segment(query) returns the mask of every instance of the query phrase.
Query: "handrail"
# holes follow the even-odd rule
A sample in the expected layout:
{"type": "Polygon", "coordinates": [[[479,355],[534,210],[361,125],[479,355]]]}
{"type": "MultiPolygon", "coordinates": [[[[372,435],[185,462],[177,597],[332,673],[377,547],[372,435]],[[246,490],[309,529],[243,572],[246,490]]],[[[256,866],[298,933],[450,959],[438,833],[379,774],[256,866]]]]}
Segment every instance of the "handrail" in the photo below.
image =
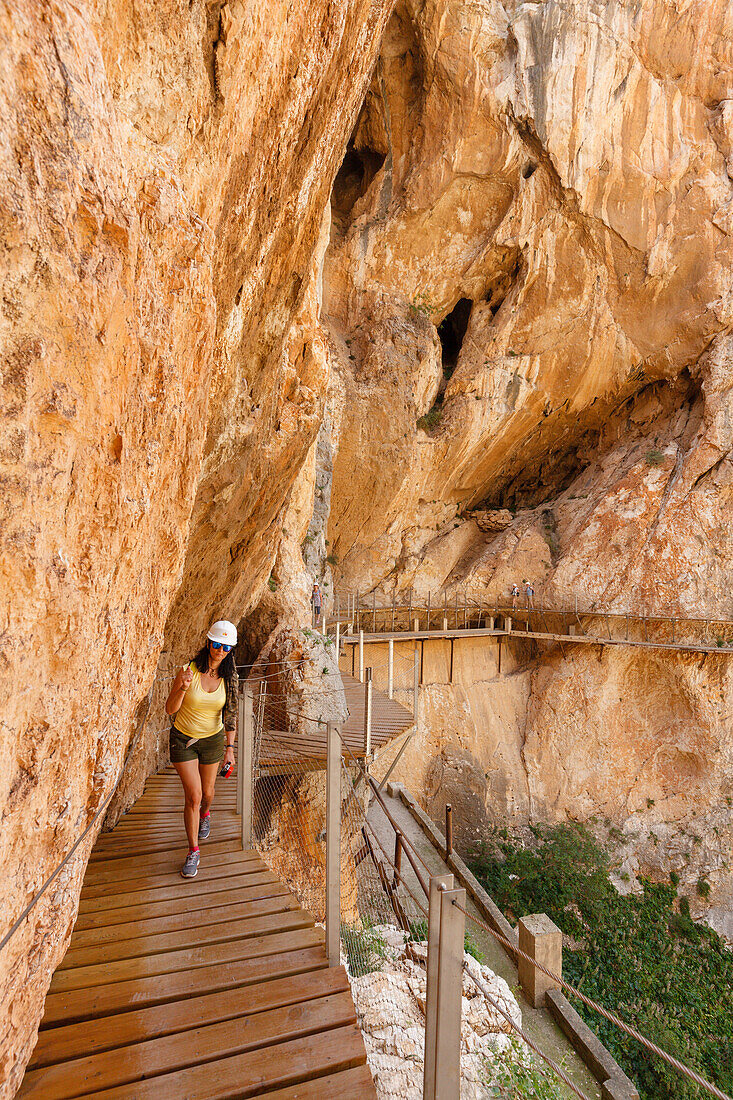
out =
{"type": "Polygon", "coordinates": [[[16,930],[21,925],[36,903],[73,855],[76,850],[85,838],[94,824],[108,805],[118,786],[124,770],[124,764],[119,778],[81,835],[61,862],[37,892],[0,942],[0,951],[4,948],[16,930]]]}
{"type": "Polygon", "coordinates": [[[520,615],[545,615],[550,614],[599,618],[629,619],[649,623],[697,624],[711,628],[719,625],[733,628],[733,618],[719,617],[708,615],[687,616],[674,613],[665,614],[657,613],[646,614],[630,610],[571,607],[542,605],[527,608],[520,597],[517,606],[513,607],[510,601],[481,599],[467,594],[460,603],[449,602],[445,608],[442,602],[432,603],[426,599],[417,603],[413,601],[401,603],[386,601],[382,603],[367,603],[360,598],[357,603],[350,599],[347,614],[345,597],[337,592],[334,597],[334,608],[340,619],[345,620],[355,615],[364,613],[407,612],[416,615],[429,612],[436,617],[445,610],[452,616],[458,611],[481,611],[487,615],[494,613],[508,613],[520,615]]]}
{"type": "Polygon", "coordinates": [[[137,744],[140,729],[142,729],[149,716],[152,703],[152,697],[153,687],[156,681],[171,678],[165,675],[155,677],[149,691],[148,711],[143,722],[138,725],[138,732],[132,740],[123,760],[118,776],[112,788],[66,856],[36,892],[26,907],[0,941],[0,951],[4,948],[31,911],[37,902],[70,859],[109,804],[119,785],[133,751],[137,744]]]}

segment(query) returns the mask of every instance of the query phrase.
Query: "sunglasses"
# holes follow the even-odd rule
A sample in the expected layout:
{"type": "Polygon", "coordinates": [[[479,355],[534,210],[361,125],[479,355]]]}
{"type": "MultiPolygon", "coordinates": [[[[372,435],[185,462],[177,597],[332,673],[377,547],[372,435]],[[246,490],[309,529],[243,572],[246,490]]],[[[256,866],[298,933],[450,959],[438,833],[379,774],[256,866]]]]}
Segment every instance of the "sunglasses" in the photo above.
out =
{"type": "Polygon", "coordinates": [[[210,641],[211,647],[216,650],[222,649],[225,653],[229,653],[234,647],[228,644],[212,641],[210,641]]]}

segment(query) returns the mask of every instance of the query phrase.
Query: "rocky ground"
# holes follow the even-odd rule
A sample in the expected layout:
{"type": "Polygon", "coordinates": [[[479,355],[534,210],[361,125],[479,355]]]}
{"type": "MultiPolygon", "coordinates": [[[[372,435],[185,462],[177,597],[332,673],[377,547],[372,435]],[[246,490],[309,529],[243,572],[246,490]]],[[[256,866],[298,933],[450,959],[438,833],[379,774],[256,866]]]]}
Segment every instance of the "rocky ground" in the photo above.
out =
{"type": "MultiPolygon", "coordinates": [[[[407,943],[406,934],[390,925],[370,928],[370,938],[378,937],[383,949],[376,968],[358,976],[349,973],[351,989],[366,1047],[368,1061],[380,1100],[421,1100],[423,1085],[426,979],[425,965],[426,943],[407,943]]],[[[511,1039],[512,1027],[479,990],[469,976],[464,973],[462,990],[461,1057],[461,1100],[483,1100],[490,1095],[488,1089],[493,1077],[492,1067],[504,1057],[515,1056],[511,1039]]],[[[466,953],[463,961],[489,991],[495,1001],[514,1023],[521,1026],[521,1010],[505,981],[466,953]]]]}

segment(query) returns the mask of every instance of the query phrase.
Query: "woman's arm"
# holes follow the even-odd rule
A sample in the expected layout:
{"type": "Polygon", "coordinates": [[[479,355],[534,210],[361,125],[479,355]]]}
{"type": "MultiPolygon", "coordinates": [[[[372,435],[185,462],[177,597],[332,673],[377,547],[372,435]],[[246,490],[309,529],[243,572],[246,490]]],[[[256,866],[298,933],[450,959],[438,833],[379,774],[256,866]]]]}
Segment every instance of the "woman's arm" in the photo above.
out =
{"type": "Polygon", "coordinates": [[[190,667],[186,666],[180,669],[175,679],[170,693],[166,702],[165,709],[166,714],[172,717],[178,712],[182,704],[185,694],[193,679],[193,673],[190,667]]]}

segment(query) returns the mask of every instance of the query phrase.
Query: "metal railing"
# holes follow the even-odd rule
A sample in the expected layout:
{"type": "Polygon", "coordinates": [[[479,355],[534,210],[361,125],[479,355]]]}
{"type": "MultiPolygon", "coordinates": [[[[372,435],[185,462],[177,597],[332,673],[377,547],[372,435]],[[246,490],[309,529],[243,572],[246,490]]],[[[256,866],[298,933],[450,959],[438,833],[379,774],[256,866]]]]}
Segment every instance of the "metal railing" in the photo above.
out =
{"type": "Polygon", "coordinates": [[[450,596],[447,591],[415,598],[411,591],[391,600],[356,593],[337,594],[334,600],[333,622],[339,627],[339,636],[352,646],[359,635],[368,643],[379,635],[424,637],[432,633],[457,634],[470,630],[502,635],[511,633],[567,642],[586,641],[602,644],[629,644],[708,652],[733,650],[733,618],[650,613],[619,609],[605,610],[594,605],[582,607],[576,598],[570,607],[545,604],[543,597],[487,599],[485,594],[455,589],[450,596]]]}

